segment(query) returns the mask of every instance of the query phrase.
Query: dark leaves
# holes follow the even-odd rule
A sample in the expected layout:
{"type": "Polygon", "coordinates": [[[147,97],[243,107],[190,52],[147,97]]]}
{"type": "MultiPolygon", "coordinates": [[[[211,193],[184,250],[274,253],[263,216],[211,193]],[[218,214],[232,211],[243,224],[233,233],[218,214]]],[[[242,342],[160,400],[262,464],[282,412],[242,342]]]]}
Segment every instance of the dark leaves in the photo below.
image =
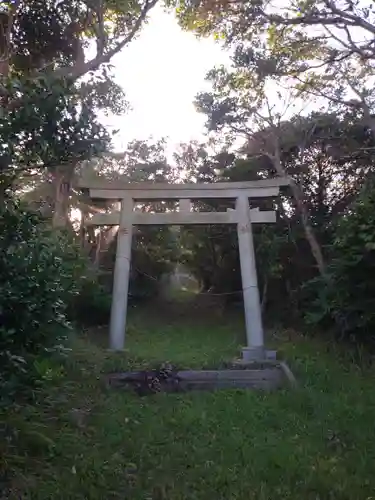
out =
{"type": "Polygon", "coordinates": [[[38,378],[35,361],[39,356],[46,357],[57,350],[67,332],[68,326],[65,313],[67,305],[78,292],[85,278],[85,262],[72,238],[60,233],[53,233],[45,224],[40,216],[29,211],[19,204],[9,200],[2,205],[0,215],[0,346],[1,357],[0,378],[0,399],[7,396],[21,386],[31,383],[38,378]]]}

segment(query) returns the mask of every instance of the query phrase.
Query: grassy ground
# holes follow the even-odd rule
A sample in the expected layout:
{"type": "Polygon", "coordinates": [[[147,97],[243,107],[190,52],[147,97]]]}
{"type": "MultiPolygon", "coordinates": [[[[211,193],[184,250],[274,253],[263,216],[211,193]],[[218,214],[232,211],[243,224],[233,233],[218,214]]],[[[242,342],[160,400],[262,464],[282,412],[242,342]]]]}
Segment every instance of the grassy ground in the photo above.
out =
{"type": "Polygon", "coordinates": [[[101,373],[118,368],[142,366],[158,361],[169,360],[183,367],[212,366],[233,357],[242,343],[243,325],[235,318],[208,321],[176,316],[169,320],[166,312],[160,311],[158,319],[153,312],[140,310],[133,317],[128,339],[129,355],[111,356],[99,345],[106,341],[106,331],[100,330],[75,340],[68,366],[57,387],[53,383],[38,405],[14,411],[8,419],[19,432],[19,447],[3,457],[3,464],[16,470],[12,490],[3,498],[74,499],[186,500],[367,499],[375,498],[375,392],[373,388],[373,373],[360,371],[354,364],[328,351],[324,344],[281,331],[275,335],[270,331],[269,344],[278,345],[300,381],[300,389],[267,394],[234,390],[213,393],[163,394],[142,398],[119,391],[105,389],[101,381],[101,373]],[[27,459],[22,447],[30,453],[27,459]]]}

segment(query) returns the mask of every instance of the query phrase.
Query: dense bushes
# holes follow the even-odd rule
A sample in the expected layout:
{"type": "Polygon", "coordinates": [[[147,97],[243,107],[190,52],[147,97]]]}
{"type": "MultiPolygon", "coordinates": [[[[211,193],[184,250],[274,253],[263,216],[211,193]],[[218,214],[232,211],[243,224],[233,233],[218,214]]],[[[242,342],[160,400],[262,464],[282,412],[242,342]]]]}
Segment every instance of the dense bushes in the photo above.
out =
{"type": "MultiPolygon", "coordinates": [[[[87,256],[83,254],[71,233],[53,230],[45,220],[18,202],[9,199],[1,206],[0,221],[0,398],[3,403],[18,394],[46,376],[52,365],[49,360],[64,346],[64,341],[70,329],[69,321],[81,324],[94,324],[107,323],[109,319],[111,296],[105,282],[101,283],[97,271],[90,264],[87,256]]],[[[158,278],[145,282],[144,276],[136,271],[138,264],[157,277],[169,266],[159,258],[155,260],[148,244],[148,252],[137,251],[138,259],[131,285],[131,294],[140,297],[154,294],[158,283],[158,278]]]]}
{"type": "Polygon", "coordinates": [[[312,309],[308,316],[308,320],[315,325],[334,326],[339,337],[367,343],[375,341],[375,211],[375,185],[372,181],[358,198],[346,215],[340,219],[336,229],[335,236],[331,249],[332,256],[327,271],[327,275],[313,281],[311,291],[316,294],[312,309]]]}
{"type": "Polygon", "coordinates": [[[70,301],[67,313],[69,318],[81,325],[89,326],[92,325],[101,325],[109,323],[111,304],[111,294],[107,287],[101,284],[97,272],[90,272],[81,279],[81,285],[79,293],[70,301]]]}
{"type": "Polygon", "coordinates": [[[8,201],[1,208],[0,221],[0,397],[10,396],[23,385],[34,382],[36,378],[43,376],[40,369],[40,358],[48,357],[57,351],[68,331],[66,316],[67,306],[79,292],[85,277],[85,262],[70,235],[52,231],[39,216],[22,207],[18,202],[8,201]]]}

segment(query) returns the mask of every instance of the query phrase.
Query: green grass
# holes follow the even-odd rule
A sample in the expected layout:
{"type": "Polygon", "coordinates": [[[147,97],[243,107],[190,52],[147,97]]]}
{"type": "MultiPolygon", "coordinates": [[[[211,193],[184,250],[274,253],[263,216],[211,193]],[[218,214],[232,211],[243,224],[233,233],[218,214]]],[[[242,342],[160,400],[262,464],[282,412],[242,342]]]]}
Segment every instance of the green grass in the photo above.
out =
{"type": "Polygon", "coordinates": [[[163,312],[158,319],[149,311],[140,310],[133,317],[128,340],[129,353],[122,355],[110,355],[102,347],[107,331],[99,330],[75,340],[64,378],[57,387],[51,386],[37,405],[12,412],[8,419],[19,434],[17,448],[7,448],[3,463],[16,472],[12,483],[13,492],[5,498],[60,499],[185,500],[368,499],[375,497],[375,392],[373,388],[373,371],[361,370],[338,354],[330,351],[324,343],[278,331],[275,337],[270,331],[269,344],[278,346],[291,365],[300,383],[299,389],[265,393],[238,390],[178,395],[163,394],[142,398],[117,390],[107,390],[101,380],[102,372],[129,367],[145,366],[158,361],[169,360],[183,367],[212,366],[233,357],[243,342],[241,321],[234,319],[212,321],[176,316],[169,320],[163,312]]]}

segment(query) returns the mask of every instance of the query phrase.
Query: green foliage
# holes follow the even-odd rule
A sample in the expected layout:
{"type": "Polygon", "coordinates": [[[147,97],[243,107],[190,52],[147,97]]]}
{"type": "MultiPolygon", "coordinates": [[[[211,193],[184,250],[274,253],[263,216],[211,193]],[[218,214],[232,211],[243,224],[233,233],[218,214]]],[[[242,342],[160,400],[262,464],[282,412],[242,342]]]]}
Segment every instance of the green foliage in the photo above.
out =
{"type": "MultiPolygon", "coordinates": [[[[333,241],[333,228],[356,198],[366,180],[374,171],[374,138],[359,112],[335,113],[313,113],[308,116],[294,116],[286,121],[268,102],[254,75],[237,53],[230,69],[219,68],[210,72],[208,76],[212,83],[212,92],[198,95],[197,103],[199,110],[207,115],[207,129],[216,131],[220,140],[226,132],[230,141],[238,139],[238,133],[243,132],[247,137],[243,147],[222,170],[222,176],[229,180],[239,181],[252,180],[276,175],[287,175],[297,183],[303,194],[302,205],[292,190],[284,191],[276,206],[261,201],[261,209],[277,209],[277,224],[270,227],[270,233],[256,234],[257,265],[260,284],[267,296],[266,304],[273,306],[291,321],[290,309],[294,310],[296,319],[304,314],[300,307],[305,305],[303,288],[305,283],[316,276],[317,269],[311,257],[311,241],[308,237],[307,220],[316,243],[328,254],[327,250],[333,241]],[[304,209],[306,217],[301,217],[301,205],[304,209]]],[[[229,241],[228,235],[212,245],[207,244],[205,250],[201,239],[195,243],[196,250],[190,258],[208,269],[208,274],[211,280],[219,270],[217,262],[207,258],[215,246],[217,255],[225,254],[225,248],[229,241]]],[[[231,276],[239,271],[233,258],[227,268],[232,270],[231,276]]],[[[345,323],[341,313],[336,316],[340,325],[345,323]]],[[[318,280],[323,289],[327,292],[327,287],[318,280]]]]}
{"type": "Polygon", "coordinates": [[[98,111],[123,113],[127,106],[123,90],[114,81],[108,64],[112,56],[131,41],[141,27],[148,11],[156,2],[145,3],[134,1],[111,0],[95,3],[76,0],[57,2],[50,0],[19,1],[15,2],[2,2],[0,26],[2,34],[0,76],[0,102],[1,106],[0,123],[0,196],[25,169],[32,170],[45,168],[66,167],[67,175],[81,161],[98,154],[107,149],[110,143],[109,136],[97,119],[98,111]],[[88,62],[86,53],[89,46],[96,47],[96,55],[88,62]],[[84,82],[77,81],[80,76],[88,75],[84,82]]]}
{"type": "MultiPolygon", "coordinates": [[[[171,270],[179,252],[176,234],[172,228],[165,226],[140,226],[135,229],[132,240],[133,248],[130,279],[130,300],[137,301],[153,297],[158,291],[161,277],[171,270]]],[[[82,175],[98,175],[112,181],[119,179],[128,182],[176,182],[181,166],[172,166],[167,162],[165,149],[166,145],[165,140],[160,140],[154,143],[142,140],[134,140],[129,143],[125,151],[121,153],[108,154],[81,167],[82,175]]],[[[96,263],[104,275],[101,280],[107,290],[112,290],[112,280],[117,242],[117,235],[112,232],[112,239],[106,237],[110,231],[102,228],[102,237],[96,250],[96,263]]],[[[176,201],[145,201],[139,204],[142,211],[162,213],[169,209],[176,210],[176,201]]],[[[84,236],[89,243],[95,239],[88,227],[84,236]]]]}
{"type": "Polygon", "coordinates": [[[327,270],[327,276],[316,280],[312,284],[312,290],[316,295],[312,310],[308,316],[309,321],[315,324],[328,324],[333,323],[339,335],[360,342],[373,342],[375,325],[375,285],[372,279],[375,269],[375,197],[374,183],[372,180],[366,187],[345,216],[340,219],[337,225],[331,251],[333,256],[327,270]]]}
{"type": "Polygon", "coordinates": [[[92,272],[91,275],[84,279],[82,285],[78,294],[70,301],[67,313],[69,319],[81,325],[85,325],[85,326],[109,324],[110,311],[111,307],[111,293],[106,286],[101,283],[97,272],[92,272]]]}
{"type": "Polygon", "coordinates": [[[136,0],[105,0],[99,3],[87,1],[73,0],[58,2],[51,0],[16,0],[14,7],[11,28],[12,34],[11,38],[12,48],[11,54],[14,71],[23,72],[34,72],[42,69],[53,70],[61,67],[74,69],[75,65],[81,64],[82,50],[91,42],[98,47],[96,57],[114,48],[131,31],[145,4],[136,0]]]}
{"type": "MultiPolygon", "coordinates": [[[[133,241],[129,288],[129,297],[132,302],[136,302],[154,297],[159,291],[160,281],[163,275],[171,271],[179,256],[178,242],[173,231],[165,226],[157,227],[146,226],[138,229],[133,236],[133,241]]],[[[100,270],[105,275],[101,281],[107,291],[112,291],[112,281],[115,262],[115,256],[117,244],[117,237],[116,237],[103,257],[100,264],[100,270]]],[[[103,306],[107,299],[103,298],[103,306]]]]}
{"type": "Polygon", "coordinates": [[[227,292],[232,292],[241,290],[241,282],[238,253],[237,233],[234,227],[215,225],[204,227],[189,227],[183,230],[181,236],[182,252],[182,256],[181,260],[199,282],[204,292],[211,291],[216,293],[227,292]]]}
{"type": "MultiPolygon", "coordinates": [[[[361,111],[368,126],[373,130],[373,119],[371,113],[374,105],[373,88],[375,50],[372,42],[375,29],[375,10],[372,1],[361,1],[344,0],[340,2],[286,0],[281,10],[277,4],[264,0],[249,2],[239,1],[235,9],[225,0],[203,0],[197,3],[183,2],[177,12],[181,26],[202,35],[217,34],[233,52],[232,60],[238,71],[238,79],[243,87],[249,86],[267,95],[270,90],[269,83],[280,84],[281,93],[274,91],[273,103],[285,94],[285,88],[295,96],[302,97],[305,105],[307,100],[315,100],[317,106],[339,110],[361,111]]],[[[228,95],[220,104],[220,109],[226,109],[232,103],[232,96],[228,95]]]]}
{"type": "Polygon", "coordinates": [[[171,228],[164,226],[157,227],[145,226],[138,230],[134,237],[130,284],[129,291],[134,301],[151,298],[155,296],[159,291],[160,281],[163,275],[170,272],[178,260],[179,253],[178,242],[175,232],[171,228]]]}
{"type": "Polygon", "coordinates": [[[8,199],[1,207],[0,220],[0,313],[1,320],[0,333],[0,396],[4,397],[12,394],[23,384],[32,382],[40,376],[40,364],[37,360],[58,351],[69,329],[66,319],[66,306],[78,292],[85,265],[78,248],[72,239],[66,234],[54,232],[35,214],[30,212],[17,202],[8,199]]]}
{"type": "Polygon", "coordinates": [[[101,152],[109,146],[109,136],[104,127],[99,124],[89,96],[80,100],[80,108],[77,101],[77,91],[69,82],[61,81],[45,77],[33,80],[27,79],[9,80],[8,85],[9,99],[20,102],[7,113],[0,116],[1,161],[0,170],[4,183],[7,176],[10,180],[24,170],[58,166],[81,161],[101,152]]]}

